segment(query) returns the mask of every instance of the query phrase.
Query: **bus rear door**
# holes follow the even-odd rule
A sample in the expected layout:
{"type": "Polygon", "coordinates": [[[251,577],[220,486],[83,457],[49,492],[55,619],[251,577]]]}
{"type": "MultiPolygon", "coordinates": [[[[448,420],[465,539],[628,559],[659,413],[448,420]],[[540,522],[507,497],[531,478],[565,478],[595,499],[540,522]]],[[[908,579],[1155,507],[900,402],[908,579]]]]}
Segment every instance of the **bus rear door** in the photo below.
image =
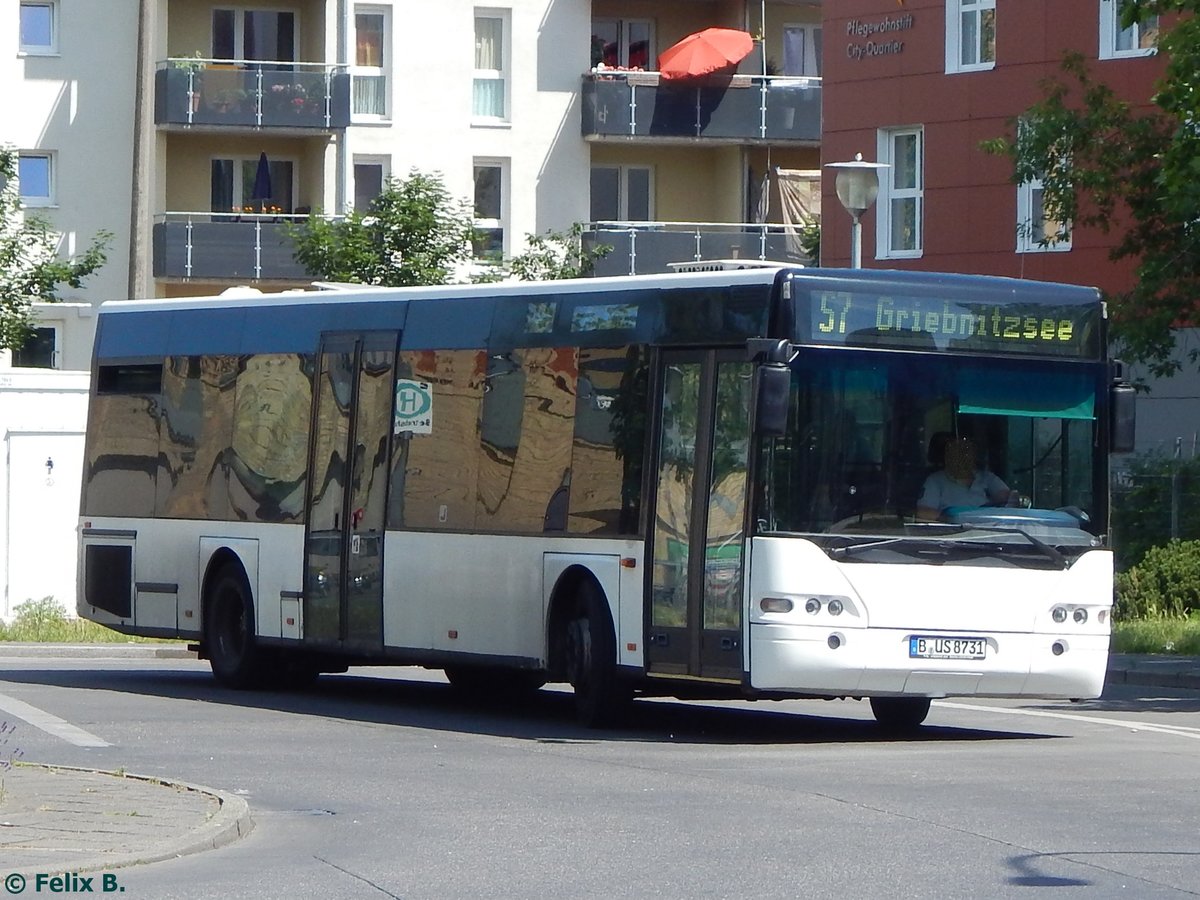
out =
{"type": "Polygon", "coordinates": [[[388,458],[393,413],[393,389],[398,331],[327,335],[321,341],[315,408],[311,432],[312,450],[308,491],[303,625],[305,641],[318,645],[365,651],[382,648],[383,539],[385,523],[388,458]]]}
{"type": "Polygon", "coordinates": [[[742,351],[687,350],[662,352],[659,375],[661,408],[650,554],[652,560],[647,618],[646,660],[649,673],[741,682],[743,671],[741,602],[752,367],[742,351]]]}

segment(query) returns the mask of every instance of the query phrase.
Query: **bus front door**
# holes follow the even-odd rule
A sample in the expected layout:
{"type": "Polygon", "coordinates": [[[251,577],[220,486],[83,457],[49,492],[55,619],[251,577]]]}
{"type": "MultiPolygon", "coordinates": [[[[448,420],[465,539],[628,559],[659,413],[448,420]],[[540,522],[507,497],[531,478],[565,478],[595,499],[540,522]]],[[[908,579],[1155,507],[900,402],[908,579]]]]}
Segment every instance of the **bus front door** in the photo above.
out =
{"type": "Polygon", "coordinates": [[[398,332],[375,332],[351,335],[325,335],[320,348],[312,437],[312,462],[308,484],[303,628],[306,642],[352,650],[380,649],[383,641],[383,539],[385,523],[387,468],[393,409],[393,387],[398,332]]]}
{"type": "Polygon", "coordinates": [[[663,351],[659,378],[662,410],[658,433],[658,460],[650,553],[652,559],[646,641],[647,670],[654,674],[741,682],[744,669],[742,649],[742,580],[752,366],[740,352],[710,351],[663,351]]]}

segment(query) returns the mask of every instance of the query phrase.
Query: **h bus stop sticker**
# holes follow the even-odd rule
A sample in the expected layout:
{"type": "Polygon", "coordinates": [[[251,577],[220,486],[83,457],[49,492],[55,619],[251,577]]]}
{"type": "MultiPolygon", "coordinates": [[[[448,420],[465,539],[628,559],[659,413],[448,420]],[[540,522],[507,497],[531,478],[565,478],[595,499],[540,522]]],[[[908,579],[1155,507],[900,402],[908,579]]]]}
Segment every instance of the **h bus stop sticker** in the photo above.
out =
{"type": "Polygon", "coordinates": [[[408,379],[397,379],[395,392],[394,433],[408,432],[422,434],[432,434],[432,391],[430,383],[408,379]]]}

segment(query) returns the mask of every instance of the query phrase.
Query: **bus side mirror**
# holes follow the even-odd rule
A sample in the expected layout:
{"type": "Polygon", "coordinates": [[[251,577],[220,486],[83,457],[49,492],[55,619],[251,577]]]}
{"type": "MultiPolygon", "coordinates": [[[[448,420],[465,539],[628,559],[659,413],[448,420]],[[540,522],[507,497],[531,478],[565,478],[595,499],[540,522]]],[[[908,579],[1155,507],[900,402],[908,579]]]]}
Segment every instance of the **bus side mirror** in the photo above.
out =
{"type": "Polygon", "coordinates": [[[1135,447],[1136,391],[1132,385],[1125,383],[1115,383],[1110,388],[1110,453],[1129,453],[1134,451],[1135,447]]]}
{"type": "Polygon", "coordinates": [[[757,367],[755,371],[755,430],[760,436],[771,437],[783,435],[786,431],[791,378],[790,369],[785,365],[774,363],[767,363],[757,367]]]}

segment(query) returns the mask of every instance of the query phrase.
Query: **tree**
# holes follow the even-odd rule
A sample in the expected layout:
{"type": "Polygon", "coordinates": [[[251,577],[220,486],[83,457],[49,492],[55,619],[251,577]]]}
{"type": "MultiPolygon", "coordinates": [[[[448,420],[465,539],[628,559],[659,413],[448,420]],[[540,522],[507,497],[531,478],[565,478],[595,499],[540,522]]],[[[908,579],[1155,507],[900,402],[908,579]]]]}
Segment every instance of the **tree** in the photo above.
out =
{"type": "Polygon", "coordinates": [[[95,272],[106,260],[106,249],[112,235],[105,231],[99,232],[86,252],[72,258],[61,258],[57,252],[58,236],[44,219],[25,212],[20,201],[17,180],[18,153],[11,148],[0,146],[0,349],[20,349],[31,335],[34,321],[32,306],[33,302],[58,302],[60,285],[80,289],[85,278],[95,272]]]}
{"type": "Polygon", "coordinates": [[[386,286],[446,284],[457,265],[469,259],[474,228],[471,208],[466,201],[453,198],[437,174],[424,174],[413,168],[406,179],[387,178],[384,189],[365,212],[355,210],[342,219],[328,220],[314,215],[306,224],[289,229],[297,248],[295,256],[310,275],[324,280],[386,286]]]}
{"type": "Polygon", "coordinates": [[[594,273],[596,262],[608,255],[613,249],[610,245],[597,244],[585,250],[582,241],[583,225],[575,222],[566,233],[549,231],[543,236],[526,234],[526,250],[510,259],[507,270],[520,281],[537,281],[589,277],[594,273]]]}
{"type": "MultiPolygon", "coordinates": [[[[1013,136],[984,142],[984,150],[1012,157],[1015,183],[1042,179],[1044,208],[1049,218],[1103,231],[1123,229],[1109,255],[1113,260],[1130,259],[1136,268],[1133,288],[1107,296],[1114,323],[1114,335],[1126,359],[1143,363],[1156,375],[1171,375],[1181,367],[1173,358],[1178,327],[1200,325],[1200,15],[1200,0],[1127,0],[1122,7],[1124,28],[1151,15],[1184,13],[1169,30],[1161,31],[1157,50],[1167,58],[1165,72],[1150,100],[1156,108],[1137,113],[1106,85],[1094,79],[1081,55],[1069,54],[1061,65],[1066,80],[1053,80],[1044,85],[1044,97],[1013,123],[1013,136]]],[[[1200,348],[1192,347],[1185,354],[1190,364],[1200,366],[1200,348]]]]}

